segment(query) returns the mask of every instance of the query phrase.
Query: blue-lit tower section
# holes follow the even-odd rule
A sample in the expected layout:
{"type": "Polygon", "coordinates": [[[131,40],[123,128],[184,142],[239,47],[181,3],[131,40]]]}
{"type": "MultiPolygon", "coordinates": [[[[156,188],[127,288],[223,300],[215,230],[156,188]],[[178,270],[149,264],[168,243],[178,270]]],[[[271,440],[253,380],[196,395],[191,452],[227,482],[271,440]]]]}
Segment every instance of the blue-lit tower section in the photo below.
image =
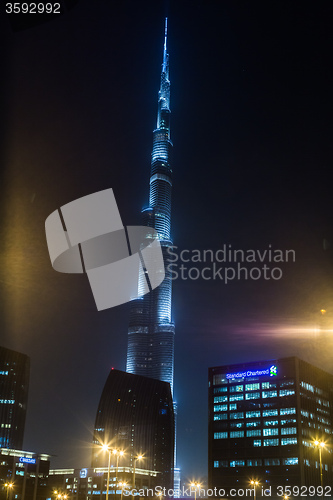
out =
{"type": "MultiPolygon", "coordinates": [[[[127,372],[150,377],[169,382],[173,393],[174,363],[174,337],[175,331],[171,315],[172,281],[166,265],[166,276],[161,285],[156,289],[139,299],[132,301],[131,306],[130,323],[128,333],[127,372]]],[[[167,250],[172,244],[170,233],[171,229],[171,198],[172,178],[171,159],[172,143],[170,137],[170,98],[169,57],[167,51],[167,18],[165,24],[165,33],[160,87],[158,98],[157,126],[153,133],[153,147],[151,159],[151,167],[149,201],[149,206],[143,209],[143,224],[153,228],[157,231],[166,264],[167,250]]]]}

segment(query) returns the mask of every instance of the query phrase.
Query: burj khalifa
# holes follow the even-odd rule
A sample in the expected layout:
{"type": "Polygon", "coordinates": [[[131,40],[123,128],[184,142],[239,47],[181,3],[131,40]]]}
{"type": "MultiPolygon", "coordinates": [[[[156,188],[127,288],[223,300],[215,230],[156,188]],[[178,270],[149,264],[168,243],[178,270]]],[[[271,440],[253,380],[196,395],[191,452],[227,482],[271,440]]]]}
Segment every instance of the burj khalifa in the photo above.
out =
{"type": "Polygon", "coordinates": [[[169,56],[167,50],[167,18],[165,24],[163,59],[158,97],[157,125],[153,133],[153,145],[151,157],[150,183],[149,194],[149,205],[142,210],[143,224],[153,228],[157,231],[164,258],[165,268],[165,278],[159,287],[138,299],[131,301],[130,321],[128,330],[127,372],[169,382],[173,394],[174,364],[174,345],[175,327],[172,321],[172,280],[167,264],[168,248],[172,246],[171,233],[171,201],[172,179],[171,156],[173,146],[170,137],[170,99],[169,56]]]}

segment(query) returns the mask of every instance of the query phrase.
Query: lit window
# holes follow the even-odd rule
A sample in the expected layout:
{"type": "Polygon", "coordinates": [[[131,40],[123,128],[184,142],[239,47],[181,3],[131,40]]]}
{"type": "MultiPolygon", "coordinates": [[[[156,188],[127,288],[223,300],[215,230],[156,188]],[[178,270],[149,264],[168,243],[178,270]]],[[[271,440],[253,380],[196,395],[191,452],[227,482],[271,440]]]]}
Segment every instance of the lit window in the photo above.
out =
{"type": "Polygon", "coordinates": [[[281,445],[292,445],[297,444],[297,438],[281,438],[281,445]]]}
{"type": "Polygon", "coordinates": [[[242,392],[244,387],[243,385],[237,385],[233,386],[230,386],[230,392],[242,392]]]}
{"type": "Polygon", "coordinates": [[[214,408],[214,412],[225,411],[229,410],[228,409],[228,405],[224,404],[226,405],[215,405],[214,408]]]}
{"type": "Polygon", "coordinates": [[[295,383],[294,380],[284,380],[286,381],[281,381],[280,384],[280,388],[284,387],[293,386],[294,386],[295,383]]]}
{"type": "Polygon", "coordinates": [[[214,439],[227,439],[228,437],[228,432],[215,432],[214,435],[214,439]]]}
{"type": "Polygon", "coordinates": [[[280,411],[280,415],[294,414],[296,413],[296,409],[294,408],[281,408],[280,411]]]}
{"type": "Polygon", "coordinates": [[[214,461],[214,468],[218,468],[219,466],[219,461],[214,461]]]}
{"type": "Polygon", "coordinates": [[[230,432],[230,438],[243,438],[244,436],[244,431],[234,431],[230,432]]]}
{"type": "Polygon", "coordinates": [[[257,429],[253,430],[247,430],[246,433],[246,437],[257,437],[261,436],[261,431],[260,429],[257,429]]]}
{"type": "Polygon", "coordinates": [[[282,397],[286,396],[293,395],[295,394],[295,390],[291,389],[284,389],[279,391],[279,396],[282,397]]]}
{"type": "Polygon", "coordinates": [[[223,393],[223,392],[227,392],[227,386],[223,386],[223,387],[214,388],[214,394],[223,393]]]}
{"type": "Polygon", "coordinates": [[[229,406],[229,410],[236,410],[237,408],[237,404],[230,404],[229,406]]]}
{"type": "Polygon", "coordinates": [[[301,384],[302,387],[311,392],[314,393],[314,386],[311,385],[307,383],[302,381],[301,384]]]}
{"type": "Polygon", "coordinates": [[[281,434],[284,435],[297,434],[297,431],[296,427],[290,427],[288,428],[281,428],[281,434]]]}
{"type": "Polygon", "coordinates": [[[227,420],[228,415],[226,414],[228,413],[223,413],[221,414],[215,414],[214,417],[214,421],[223,420],[227,420]]]}
{"type": "Polygon", "coordinates": [[[277,410],[265,410],[262,412],[262,416],[265,417],[272,417],[279,414],[279,411],[277,410]]]}
{"type": "Polygon", "coordinates": [[[228,401],[228,396],[218,396],[214,397],[214,403],[219,403],[228,401]]]}
{"type": "Polygon", "coordinates": [[[247,466],[261,466],[262,464],[262,460],[260,459],[249,459],[251,460],[247,460],[247,466]]]}
{"type": "Polygon", "coordinates": [[[247,393],[245,397],[246,400],[255,399],[259,399],[260,397],[260,392],[256,392],[252,393],[247,393]]]}
{"type": "Polygon", "coordinates": [[[240,401],[244,399],[244,398],[243,394],[233,394],[235,395],[230,395],[229,398],[230,403],[232,401],[240,401]]]}
{"type": "Polygon", "coordinates": [[[263,446],[279,446],[279,439],[264,439],[263,446]]]}
{"type": "Polygon", "coordinates": [[[264,426],[268,426],[268,427],[272,426],[276,426],[280,423],[279,422],[278,420],[268,420],[264,422],[264,426]]]}
{"type": "Polygon", "coordinates": [[[261,412],[259,411],[247,411],[246,414],[246,418],[256,418],[261,416],[261,412]]]}
{"type": "Polygon", "coordinates": [[[243,428],[244,426],[244,422],[230,422],[230,428],[243,428]]]}
{"type": "Polygon", "coordinates": [[[250,428],[255,427],[259,427],[261,426],[261,422],[257,420],[255,421],[246,422],[246,427],[250,428]]]}
{"type": "Polygon", "coordinates": [[[263,430],[263,436],[273,436],[278,435],[279,431],[277,428],[268,428],[263,430]]]}
{"type": "Polygon", "coordinates": [[[277,391],[275,390],[271,390],[273,391],[262,391],[262,398],[268,398],[277,397],[277,391]]]}
{"type": "Polygon", "coordinates": [[[261,440],[254,440],[253,442],[253,446],[256,447],[260,447],[262,444],[261,440]]]}
{"type": "Polygon", "coordinates": [[[285,420],[281,420],[281,426],[287,425],[294,424],[296,423],[296,419],[287,419],[285,420]]]}
{"type": "Polygon", "coordinates": [[[235,413],[230,413],[229,418],[232,419],[240,419],[244,418],[244,413],[242,412],[239,412],[235,413]]]}
{"type": "Polygon", "coordinates": [[[234,461],[230,461],[230,467],[246,466],[245,465],[245,461],[243,460],[236,460],[234,461]]]}
{"type": "Polygon", "coordinates": [[[264,465],[267,466],[279,466],[280,464],[280,459],[276,458],[269,458],[264,460],[264,465]]]}
{"type": "Polygon", "coordinates": [[[245,391],[250,391],[259,390],[260,388],[260,384],[258,383],[254,383],[252,384],[246,384],[245,387],[245,391]]]}
{"type": "Polygon", "coordinates": [[[291,458],[287,458],[283,459],[283,465],[297,465],[298,463],[298,457],[289,457],[291,458]]]}

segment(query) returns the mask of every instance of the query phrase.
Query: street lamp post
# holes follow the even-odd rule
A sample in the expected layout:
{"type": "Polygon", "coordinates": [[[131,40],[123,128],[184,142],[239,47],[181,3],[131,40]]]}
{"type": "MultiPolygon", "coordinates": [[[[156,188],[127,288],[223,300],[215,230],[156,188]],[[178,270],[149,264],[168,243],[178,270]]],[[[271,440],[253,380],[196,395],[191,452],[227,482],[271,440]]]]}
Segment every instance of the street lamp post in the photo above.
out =
{"type": "MultiPolygon", "coordinates": [[[[134,458],[133,473],[133,489],[135,489],[135,480],[136,464],[137,460],[141,460],[143,457],[142,455],[138,455],[138,456],[134,458]]],[[[134,495],[135,494],[131,495],[134,496],[134,495]]]]}
{"type": "Polygon", "coordinates": [[[108,500],[109,492],[110,473],[111,463],[111,451],[108,446],[106,444],[102,446],[102,448],[103,450],[108,452],[108,470],[107,479],[106,496],[106,500],[108,500]]]}
{"type": "MultiPolygon", "coordinates": [[[[115,496],[117,493],[117,489],[118,473],[119,457],[122,457],[124,455],[124,451],[115,449],[113,449],[113,454],[116,455],[116,481],[115,496]]],[[[108,500],[108,499],[109,498],[105,499],[108,500]]]]}
{"type": "Polygon", "coordinates": [[[253,486],[254,490],[254,500],[256,500],[256,489],[259,484],[260,483],[256,480],[251,480],[250,483],[253,486]]]}
{"type": "Polygon", "coordinates": [[[322,459],[322,450],[325,446],[325,444],[324,442],[320,442],[317,440],[315,440],[314,443],[315,446],[318,447],[319,452],[320,470],[320,479],[321,487],[323,487],[323,476],[322,459]]]}
{"type": "Polygon", "coordinates": [[[7,488],[6,499],[7,500],[8,500],[9,491],[10,491],[12,487],[13,489],[13,483],[5,483],[5,487],[7,488]]]}
{"type": "Polygon", "coordinates": [[[121,486],[121,500],[123,499],[123,488],[127,486],[127,483],[125,482],[119,482],[119,486],[121,486]]]}
{"type": "Polygon", "coordinates": [[[199,489],[201,485],[202,484],[193,482],[189,484],[191,485],[190,486],[195,488],[194,493],[195,491],[195,500],[196,500],[196,492],[198,487],[199,489]]]}

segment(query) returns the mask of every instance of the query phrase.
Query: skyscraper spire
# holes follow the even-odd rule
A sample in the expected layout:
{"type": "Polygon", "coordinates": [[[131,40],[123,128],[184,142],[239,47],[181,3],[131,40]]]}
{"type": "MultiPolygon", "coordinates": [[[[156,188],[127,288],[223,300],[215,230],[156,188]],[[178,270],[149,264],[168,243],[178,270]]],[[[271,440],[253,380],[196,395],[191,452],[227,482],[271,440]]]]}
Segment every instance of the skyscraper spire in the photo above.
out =
{"type": "Polygon", "coordinates": [[[167,60],[168,56],[167,51],[167,20],[168,18],[166,16],[165,21],[165,29],[164,46],[163,57],[163,61],[162,74],[164,71],[164,73],[166,72],[167,64],[167,60]]]}
{"type": "Polygon", "coordinates": [[[155,229],[158,234],[164,257],[166,275],[164,280],[159,287],[143,297],[132,302],[128,335],[127,372],[150,377],[169,382],[173,392],[174,362],[174,335],[175,331],[171,315],[171,303],[172,287],[171,274],[168,270],[167,261],[167,249],[172,246],[171,235],[171,200],[172,172],[170,161],[172,146],[170,138],[170,100],[169,57],[167,51],[167,17],[165,21],[163,57],[160,86],[158,94],[157,127],[153,133],[153,146],[151,158],[151,166],[149,200],[149,206],[142,211],[144,224],[155,229]]]}

